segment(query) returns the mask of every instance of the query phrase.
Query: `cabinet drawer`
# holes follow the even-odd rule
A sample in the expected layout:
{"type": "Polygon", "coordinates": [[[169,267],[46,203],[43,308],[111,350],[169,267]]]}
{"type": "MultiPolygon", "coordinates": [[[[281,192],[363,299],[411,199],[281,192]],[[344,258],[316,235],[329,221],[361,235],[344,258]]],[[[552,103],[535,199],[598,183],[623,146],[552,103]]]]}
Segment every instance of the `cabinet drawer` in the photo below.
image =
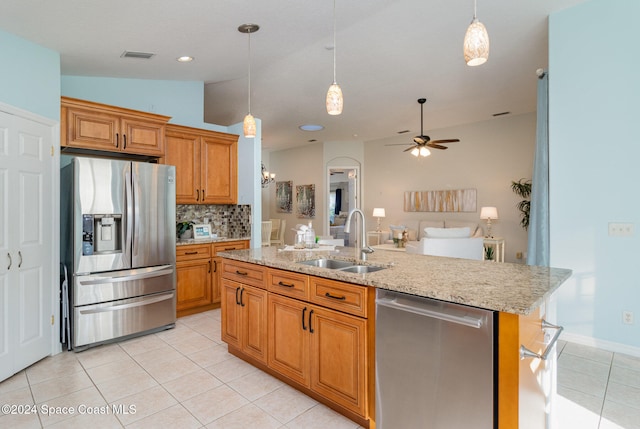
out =
{"type": "Polygon", "coordinates": [[[363,317],[367,317],[367,287],[340,282],[312,276],[310,278],[310,301],[317,304],[340,311],[363,317]]]}
{"type": "Polygon", "coordinates": [[[309,299],[309,276],[307,275],[274,269],[269,269],[268,272],[267,287],[269,291],[294,298],[300,299],[305,301],[309,299]]]}
{"type": "Polygon", "coordinates": [[[229,251],[236,250],[240,250],[249,248],[249,243],[245,240],[241,241],[227,242],[217,244],[213,244],[213,252],[214,256],[219,252],[229,251]]]}
{"type": "Polygon", "coordinates": [[[196,259],[205,259],[211,257],[211,245],[207,244],[201,245],[184,245],[176,247],[176,260],[180,261],[196,259]]]}
{"type": "Polygon", "coordinates": [[[239,282],[244,284],[251,285],[264,289],[266,289],[265,281],[266,277],[265,273],[266,269],[257,265],[248,263],[225,259],[223,259],[223,270],[222,274],[223,278],[239,282]]]}

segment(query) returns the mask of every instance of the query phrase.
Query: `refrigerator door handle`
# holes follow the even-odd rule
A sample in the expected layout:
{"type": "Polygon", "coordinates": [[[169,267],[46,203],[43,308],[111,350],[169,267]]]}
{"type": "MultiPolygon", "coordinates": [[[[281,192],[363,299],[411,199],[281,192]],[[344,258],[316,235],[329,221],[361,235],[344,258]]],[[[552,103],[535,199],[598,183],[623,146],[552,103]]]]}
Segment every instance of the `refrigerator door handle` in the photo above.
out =
{"type": "Polygon", "coordinates": [[[174,293],[172,292],[167,294],[167,293],[157,296],[150,297],[136,302],[124,304],[105,307],[99,307],[91,309],[84,310],[80,310],[80,314],[86,315],[87,314],[103,313],[108,312],[117,311],[129,308],[139,307],[171,299],[174,297],[174,293]]]}
{"type": "Polygon", "coordinates": [[[132,168],[132,181],[133,199],[134,221],[132,243],[132,255],[138,255],[139,239],[138,241],[140,226],[140,218],[141,214],[140,209],[140,189],[138,176],[134,173],[132,168]]]}
{"type": "Polygon", "coordinates": [[[169,266],[164,266],[156,270],[140,273],[123,275],[121,276],[110,276],[98,277],[100,276],[93,277],[89,280],[84,280],[80,282],[83,285],[93,285],[106,283],[123,282],[144,279],[158,277],[168,275],[174,273],[173,267],[169,266]]]}
{"type": "Polygon", "coordinates": [[[133,234],[133,218],[134,214],[133,209],[133,198],[131,182],[132,173],[130,163],[129,166],[125,168],[125,205],[126,213],[125,220],[126,224],[125,231],[124,254],[127,268],[131,266],[131,257],[130,253],[133,234]]]}

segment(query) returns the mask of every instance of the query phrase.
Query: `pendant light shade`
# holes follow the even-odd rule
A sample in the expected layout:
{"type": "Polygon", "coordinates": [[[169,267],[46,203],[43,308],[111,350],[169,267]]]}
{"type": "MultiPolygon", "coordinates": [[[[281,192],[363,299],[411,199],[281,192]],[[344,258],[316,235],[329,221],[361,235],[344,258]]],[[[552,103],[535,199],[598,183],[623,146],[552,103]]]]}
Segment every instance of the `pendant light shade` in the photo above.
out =
{"type": "Polygon", "coordinates": [[[464,58],[467,65],[472,66],[477,66],[485,63],[488,59],[490,46],[488,33],[485,26],[481,22],[477,20],[476,13],[476,0],[474,0],[474,15],[471,23],[467,29],[464,40],[463,46],[464,58]]]}
{"type": "Polygon", "coordinates": [[[243,123],[243,128],[244,136],[247,138],[254,138],[256,135],[256,122],[253,116],[250,113],[245,116],[243,123]]]}
{"type": "Polygon", "coordinates": [[[343,96],[342,91],[336,80],[336,49],[337,51],[336,42],[336,0],[334,0],[333,9],[333,81],[328,90],[326,98],[326,107],[328,115],[341,115],[343,108],[343,96]]]}
{"type": "Polygon", "coordinates": [[[243,123],[244,138],[254,138],[256,135],[256,123],[254,118],[251,113],[251,33],[258,31],[260,27],[255,24],[244,24],[238,27],[238,31],[242,33],[248,34],[248,113],[245,117],[243,123]]]}

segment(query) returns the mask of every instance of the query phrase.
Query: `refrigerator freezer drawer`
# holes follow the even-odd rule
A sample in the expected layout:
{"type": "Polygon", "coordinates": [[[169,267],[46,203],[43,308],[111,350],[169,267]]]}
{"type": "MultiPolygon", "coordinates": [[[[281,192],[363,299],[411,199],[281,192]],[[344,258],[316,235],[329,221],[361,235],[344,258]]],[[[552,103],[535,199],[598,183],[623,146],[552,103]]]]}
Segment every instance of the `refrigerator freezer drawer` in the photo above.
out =
{"type": "Polygon", "coordinates": [[[136,297],[175,289],[175,268],[170,265],[161,266],[94,274],[74,277],[73,306],[79,306],[136,297]]]}
{"type": "Polygon", "coordinates": [[[155,329],[174,324],[176,320],[175,303],[175,291],[161,293],[135,298],[74,308],[73,339],[73,349],[96,343],[106,342],[114,339],[155,329]]]}

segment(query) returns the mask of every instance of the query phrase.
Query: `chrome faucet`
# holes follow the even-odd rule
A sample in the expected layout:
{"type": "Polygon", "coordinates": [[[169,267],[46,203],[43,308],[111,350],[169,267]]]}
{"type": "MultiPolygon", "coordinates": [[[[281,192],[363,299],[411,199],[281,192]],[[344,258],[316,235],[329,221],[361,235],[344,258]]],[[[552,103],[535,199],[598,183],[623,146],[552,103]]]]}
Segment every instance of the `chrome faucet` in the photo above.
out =
{"type": "Polygon", "coordinates": [[[361,237],[361,245],[359,249],[360,260],[366,260],[366,255],[374,252],[374,250],[366,244],[366,238],[365,215],[360,209],[356,208],[349,212],[348,216],[345,222],[344,233],[350,233],[350,225],[351,219],[354,213],[358,213],[362,216],[361,237]]]}

